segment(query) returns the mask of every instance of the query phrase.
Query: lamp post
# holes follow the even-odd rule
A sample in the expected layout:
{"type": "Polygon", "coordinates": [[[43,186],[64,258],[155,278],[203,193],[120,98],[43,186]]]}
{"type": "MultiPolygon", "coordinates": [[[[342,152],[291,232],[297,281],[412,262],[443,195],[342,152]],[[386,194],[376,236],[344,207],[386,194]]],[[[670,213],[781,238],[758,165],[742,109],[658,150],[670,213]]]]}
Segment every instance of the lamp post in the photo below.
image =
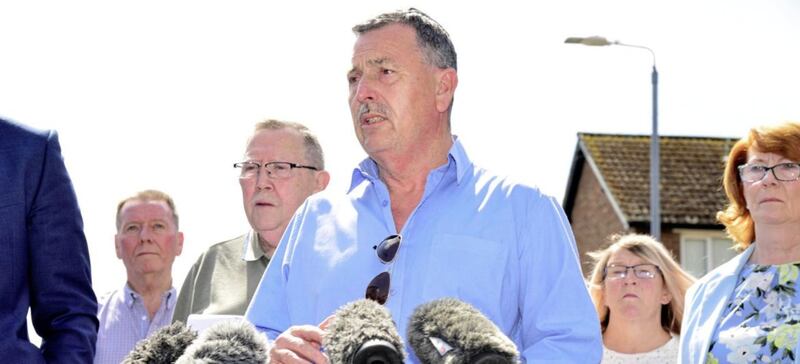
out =
{"type": "Polygon", "coordinates": [[[651,77],[652,89],[652,130],[650,148],[650,234],[660,241],[661,235],[660,202],[659,186],[660,176],[659,170],[660,160],[657,112],[658,108],[657,96],[658,84],[658,73],[656,68],[655,55],[652,49],[639,45],[626,44],[618,41],[610,41],[603,37],[595,36],[589,37],[570,37],[565,40],[565,43],[572,44],[580,44],[590,46],[609,46],[614,45],[644,49],[650,52],[652,56],[653,62],[651,77]]]}

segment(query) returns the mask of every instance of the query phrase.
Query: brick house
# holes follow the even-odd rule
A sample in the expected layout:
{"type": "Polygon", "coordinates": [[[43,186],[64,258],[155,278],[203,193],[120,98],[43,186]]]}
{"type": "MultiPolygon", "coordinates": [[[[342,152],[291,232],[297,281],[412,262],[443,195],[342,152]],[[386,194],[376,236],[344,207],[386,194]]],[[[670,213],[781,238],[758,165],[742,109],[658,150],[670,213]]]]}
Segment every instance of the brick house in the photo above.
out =
{"type": "MultiPolygon", "coordinates": [[[[610,234],[624,232],[650,233],[649,188],[649,158],[650,136],[635,135],[578,133],[578,140],[573,159],[563,204],[564,209],[571,223],[577,242],[584,275],[590,274],[591,260],[585,253],[601,248],[610,234]]],[[[716,221],[716,212],[723,208],[727,201],[721,183],[725,160],[736,139],[728,138],[660,136],[660,185],[662,242],[689,272],[699,276],[734,256],[731,240],[726,237],[723,226],[716,221]]]]}

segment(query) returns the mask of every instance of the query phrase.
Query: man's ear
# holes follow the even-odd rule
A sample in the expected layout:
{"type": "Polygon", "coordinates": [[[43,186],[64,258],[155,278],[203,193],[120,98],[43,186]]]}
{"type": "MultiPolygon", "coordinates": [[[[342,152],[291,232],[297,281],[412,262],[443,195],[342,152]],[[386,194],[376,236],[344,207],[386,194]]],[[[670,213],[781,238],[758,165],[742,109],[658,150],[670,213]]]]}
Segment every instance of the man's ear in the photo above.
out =
{"type": "Polygon", "coordinates": [[[114,238],[115,240],[115,249],[116,255],[118,259],[122,259],[122,252],[121,241],[120,243],[121,237],[118,235],[120,234],[115,234],[114,238]]]}
{"type": "Polygon", "coordinates": [[[438,70],[436,92],[436,107],[438,112],[447,112],[453,100],[454,93],[458,83],[458,78],[456,70],[452,68],[438,70]]]}
{"type": "Polygon", "coordinates": [[[320,192],[326,188],[330,180],[330,176],[328,172],[324,170],[322,171],[318,171],[316,174],[315,179],[316,187],[314,193],[320,192]]]}
{"type": "Polygon", "coordinates": [[[182,252],[184,241],[184,235],[183,233],[179,231],[177,234],[177,241],[176,252],[176,256],[180,256],[182,252]]]}

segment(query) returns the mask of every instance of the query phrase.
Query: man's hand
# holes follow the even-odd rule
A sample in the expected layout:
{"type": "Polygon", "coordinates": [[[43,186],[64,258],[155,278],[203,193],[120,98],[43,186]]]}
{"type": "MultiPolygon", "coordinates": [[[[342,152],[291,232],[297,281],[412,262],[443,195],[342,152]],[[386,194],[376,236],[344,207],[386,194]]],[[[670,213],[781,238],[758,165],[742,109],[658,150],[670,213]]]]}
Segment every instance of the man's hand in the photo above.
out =
{"type": "Polygon", "coordinates": [[[306,325],[291,327],[276,338],[270,350],[270,364],[279,364],[312,363],[319,364],[330,364],[327,356],[321,352],[322,337],[325,329],[332,318],[330,316],[318,326],[306,325]]]}

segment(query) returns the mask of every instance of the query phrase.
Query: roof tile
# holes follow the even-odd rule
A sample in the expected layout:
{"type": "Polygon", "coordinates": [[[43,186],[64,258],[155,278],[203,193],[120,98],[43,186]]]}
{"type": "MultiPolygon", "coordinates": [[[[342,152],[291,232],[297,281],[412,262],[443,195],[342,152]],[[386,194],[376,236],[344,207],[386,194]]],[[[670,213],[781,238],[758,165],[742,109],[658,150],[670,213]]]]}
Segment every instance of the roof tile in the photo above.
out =
{"type": "MultiPolygon", "coordinates": [[[[716,212],[723,208],[727,200],[723,192],[721,179],[724,169],[724,161],[730,149],[737,139],[728,138],[660,136],[660,143],[660,184],[661,214],[662,224],[716,224],[716,212]]],[[[629,222],[649,222],[649,173],[650,137],[638,135],[604,134],[578,133],[579,140],[599,170],[611,193],[629,222]]]]}

